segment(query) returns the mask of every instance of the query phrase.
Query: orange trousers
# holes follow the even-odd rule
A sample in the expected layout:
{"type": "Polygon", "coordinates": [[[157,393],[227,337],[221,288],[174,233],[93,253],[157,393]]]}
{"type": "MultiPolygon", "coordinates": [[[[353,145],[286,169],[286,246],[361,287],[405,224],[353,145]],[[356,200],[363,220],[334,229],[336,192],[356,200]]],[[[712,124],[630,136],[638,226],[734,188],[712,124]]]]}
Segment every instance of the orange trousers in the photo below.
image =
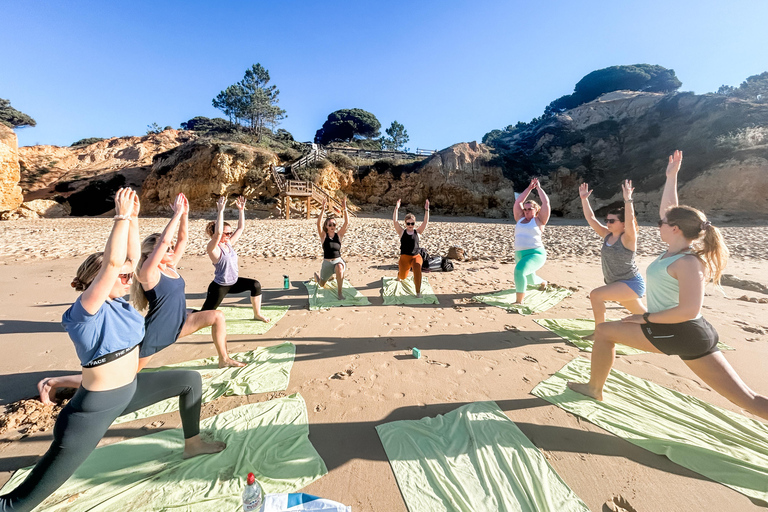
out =
{"type": "Polygon", "coordinates": [[[415,283],[417,291],[421,288],[422,266],[423,260],[420,255],[401,255],[398,264],[399,271],[398,272],[398,278],[402,280],[408,277],[409,270],[413,269],[415,283]]]}

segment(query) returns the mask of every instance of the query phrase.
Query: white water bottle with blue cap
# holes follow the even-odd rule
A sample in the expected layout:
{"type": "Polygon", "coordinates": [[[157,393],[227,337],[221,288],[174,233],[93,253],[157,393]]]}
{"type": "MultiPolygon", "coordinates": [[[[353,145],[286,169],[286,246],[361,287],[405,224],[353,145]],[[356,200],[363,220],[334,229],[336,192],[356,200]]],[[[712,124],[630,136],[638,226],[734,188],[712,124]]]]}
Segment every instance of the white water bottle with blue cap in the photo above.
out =
{"type": "Polygon", "coordinates": [[[264,508],[264,496],[263,491],[258,481],[256,481],[254,473],[248,473],[246,485],[242,496],[243,508],[243,512],[263,512],[264,508]]]}

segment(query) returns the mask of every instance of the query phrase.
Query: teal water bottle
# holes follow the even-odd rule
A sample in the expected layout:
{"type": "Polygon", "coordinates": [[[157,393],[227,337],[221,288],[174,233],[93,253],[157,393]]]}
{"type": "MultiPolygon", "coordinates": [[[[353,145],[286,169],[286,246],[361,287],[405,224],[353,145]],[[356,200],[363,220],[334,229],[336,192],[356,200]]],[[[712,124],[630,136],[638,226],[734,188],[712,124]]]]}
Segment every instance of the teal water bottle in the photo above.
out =
{"type": "Polygon", "coordinates": [[[288,274],[283,276],[284,280],[284,284],[283,282],[284,289],[289,289],[290,285],[289,278],[288,274]]]}

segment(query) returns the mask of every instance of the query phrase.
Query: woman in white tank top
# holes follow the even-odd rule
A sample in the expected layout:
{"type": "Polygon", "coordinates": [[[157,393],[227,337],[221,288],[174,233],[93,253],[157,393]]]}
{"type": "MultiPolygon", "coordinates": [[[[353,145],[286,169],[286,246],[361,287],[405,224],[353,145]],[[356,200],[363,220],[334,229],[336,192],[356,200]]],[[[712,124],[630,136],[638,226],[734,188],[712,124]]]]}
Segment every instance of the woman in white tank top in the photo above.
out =
{"type": "Polygon", "coordinates": [[[548,197],[541,187],[538,178],[534,178],[524,192],[519,195],[515,202],[513,211],[516,222],[514,247],[516,264],[515,269],[516,303],[522,304],[528,286],[538,285],[544,287],[548,284],[534,273],[544,265],[546,258],[546,253],[541,238],[543,230],[550,217],[551,211],[548,197]],[[527,200],[528,196],[535,187],[541,200],[541,206],[533,200],[527,200]]]}

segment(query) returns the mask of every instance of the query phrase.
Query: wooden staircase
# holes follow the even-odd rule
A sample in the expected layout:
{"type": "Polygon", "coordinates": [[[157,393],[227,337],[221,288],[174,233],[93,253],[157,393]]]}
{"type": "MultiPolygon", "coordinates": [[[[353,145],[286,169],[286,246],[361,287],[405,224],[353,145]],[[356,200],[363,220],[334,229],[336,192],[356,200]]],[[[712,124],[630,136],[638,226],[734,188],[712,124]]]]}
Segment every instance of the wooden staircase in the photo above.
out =
{"type": "MultiPolygon", "coordinates": [[[[278,166],[270,165],[272,176],[279,190],[279,194],[282,199],[282,210],[285,218],[289,219],[292,200],[296,199],[301,202],[298,209],[304,209],[307,219],[310,219],[313,205],[318,208],[322,207],[323,202],[326,201],[331,210],[339,214],[343,214],[343,203],[339,201],[326,190],[310,181],[299,180],[295,170],[323,157],[316,157],[308,159],[315,151],[285,169],[285,174],[289,170],[294,179],[286,179],[278,166]],[[300,166],[296,166],[299,162],[303,162],[300,166]]],[[[359,211],[358,207],[347,201],[348,210],[350,215],[355,216],[355,212],[359,211]]]]}

